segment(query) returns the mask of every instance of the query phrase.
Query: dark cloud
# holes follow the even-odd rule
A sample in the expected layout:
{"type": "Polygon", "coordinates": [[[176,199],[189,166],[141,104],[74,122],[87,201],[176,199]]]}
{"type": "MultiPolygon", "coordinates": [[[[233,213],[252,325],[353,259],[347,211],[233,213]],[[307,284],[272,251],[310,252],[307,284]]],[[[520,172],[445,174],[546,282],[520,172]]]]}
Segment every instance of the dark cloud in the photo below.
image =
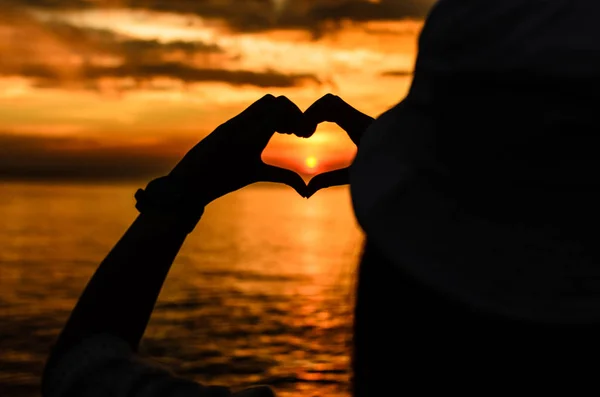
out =
{"type": "Polygon", "coordinates": [[[163,175],[172,168],[187,149],[196,142],[178,141],[170,141],[158,142],[149,148],[123,144],[107,146],[106,143],[84,138],[53,138],[42,136],[20,136],[0,133],[0,179],[20,179],[93,180],[121,180],[144,178],[163,175]]]}
{"type": "Polygon", "coordinates": [[[381,0],[377,2],[366,0],[290,0],[282,11],[276,11],[271,0],[106,0],[91,1],[77,0],[56,1],[46,0],[22,0],[21,4],[36,7],[56,9],[78,9],[102,6],[111,7],[123,7],[195,15],[205,18],[222,20],[234,30],[246,32],[280,29],[304,29],[319,35],[328,29],[333,28],[342,20],[355,22],[400,20],[408,18],[423,18],[436,0],[381,0]]]}
{"type": "Polygon", "coordinates": [[[142,64],[128,64],[112,67],[85,65],[78,68],[77,80],[74,82],[64,79],[60,72],[54,68],[44,65],[25,65],[18,69],[4,70],[0,67],[0,74],[24,76],[35,79],[37,87],[56,87],[68,84],[79,83],[89,88],[94,88],[97,81],[103,78],[132,78],[134,82],[134,88],[143,85],[143,83],[158,77],[175,79],[185,83],[210,82],[223,82],[237,86],[250,85],[263,88],[276,87],[292,87],[297,86],[308,80],[318,84],[320,83],[318,79],[311,75],[297,74],[291,75],[279,73],[275,71],[263,72],[255,72],[243,70],[232,70],[197,68],[178,62],[165,62],[153,64],[146,63],[142,64]]]}
{"type": "Polygon", "coordinates": [[[412,77],[414,72],[410,71],[401,70],[397,70],[395,71],[386,71],[381,74],[382,76],[387,77],[412,77]]]}
{"type": "Polygon", "coordinates": [[[193,15],[220,20],[236,31],[262,31],[272,29],[305,29],[318,36],[331,29],[336,30],[344,20],[360,22],[424,17],[433,0],[382,0],[377,3],[364,0],[290,0],[284,10],[276,14],[271,0],[69,0],[62,1],[45,0],[8,0],[0,18],[0,35],[0,75],[23,75],[34,79],[37,87],[70,87],[122,91],[141,87],[157,88],[152,82],[157,78],[166,78],[186,84],[198,82],[222,82],[234,85],[251,85],[263,88],[277,87],[282,88],[309,83],[321,84],[313,74],[286,74],[275,71],[224,70],[220,67],[225,61],[235,59],[239,55],[227,54],[215,44],[196,41],[161,42],[157,40],[141,40],[123,36],[107,30],[84,28],[54,21],[43,22],[35,19],[26,10],[32,7],[55,10],[82,9],[105,7],[125,7],[193,15]]]}
{"type": "Polygon", "coordinates": [[[222,82],[237,86],[250,85],[265,88],[274,87],[283,88],[296,86],[308,82],[320,84],[316,76],[305,74],[286,74],[269,70],[260,72],[219,68],[219,60],[210,57],[219,56],[221,61],[227,56],[222,49],[215,45],[206,43],[177,41],[163,43],[156,40],[140,40],[118,35],[111,31],[78,27],[64,23],[29,21],[29,23],[4,24],[13,30],[12,36],[7,37],[0,49],[0,76],[23,76],[34,79],[37,87],[80,87],[94,89],[100,89],[100,79],[129,79],[129,81],[113,81],[113,90],[120,91],[146,86],[157,78],[166,78],[185,83],[212,82],[222,82]],[[28,38],[33,40],[33,46],[23,42],[28,38]],[[78,60],[75,64],[70,61],[74,58],[78,60]]]}
{"type": "Polygon", "coordinates": [[[136,59],[141,61],[150,59],[155,61],[169,55],[177,54],[189,57],[206,54],[224,54],[224,50],[215,44],[196,41],[177,41],[161,42],[157,40],[143,40],[130,38],[105,29],[86,28],[52,20],[47,22],[38,22],[42,28],[49,32],[55,39],[66,44],[80,52],[88,52],[123,56],[131,60],[136,59]]]}
{"type": "Polygon", "coordinates": [[[173,41],[165,43],[162,43],[157,40],[143,40],[130,39],[119,42],[120,49],[128,60],[136,59],[140,60],[149,59],[159,59],[166,54],[179,53],[191,58],[195,55],[206,53],[211,54],[221,54],[225,52],[217,45],[198,42],[173,41]]]}
{"type": "Polygon", "coordinates": [[[315,6],[309,11],[309,16],[316,21],[325,21],[348,20],[359,22],[372,21],[383,21],[398,20],[410,18],[421,18],[425,16],[429,9],[432,1],[404,0],[383,0],[379,2],[373,2],[361,0],[347,0],[340,2],[325,2],[333,4],[320,4],[323,2],[317,2],[315,6]]]}
{"type": "Polygon", "coordinates": [[[206,69],[191,67],[181,63],[174,62],[170,63],[133,65],[126,65],[121,67],[111,68],[97,68],[87,70],[88,78],[94,79],[107,76],[114,77],[128,77],[132,76],[138,78],[169,77],[176,78],[185,82],[202,82],[215,81],[226,82],[233,85],[251,85],[265,88],[270,87],[291,87],[299,85],[304,81],[309,80],[319,84],[319,80],[314,76],[306,74],[283,74],[275,71],[263,72],[256,72],[241,70],[206,69]]]}

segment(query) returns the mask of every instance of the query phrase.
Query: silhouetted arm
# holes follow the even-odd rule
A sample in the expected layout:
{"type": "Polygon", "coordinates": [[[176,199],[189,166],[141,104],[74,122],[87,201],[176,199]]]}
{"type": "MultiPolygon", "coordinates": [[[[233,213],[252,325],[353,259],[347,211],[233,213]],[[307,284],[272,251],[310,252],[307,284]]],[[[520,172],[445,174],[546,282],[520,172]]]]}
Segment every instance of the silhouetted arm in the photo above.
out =
{"type": "Polygon", "coordinates": [[[127,231],[102,262],[80,298],[67,323],[57,343],[54,354],[59,354],[86,336],[107,333],[120,338],[127,342],[134,351],[137,349],[148,322],[156,301],[169,270],[186,237],[186,232],[174,219],[164,216],[140,214],[127,231]]]}
{"type": "MultiPolygon", "coordinates": [[[[163,211],[142,212],[102,262],[85,289],[62,332],[47,364],[46,371],[83,340],[105,335],[117,345],[125,344],[135,352],[143,335],[163,284],[171,266],[184,241],[189,230],[181,225],[181,213],[167,209],[163,211]]],[[[174,186],[197,202],[202,207],[217,198],[255,182],[264,181],[284,183],[290,185],[303,195],[306,186],[300,176],[288,170],[266,165],[260,159],[261,154],[274,132],[293,132],[302,130],[302,112],[291,102],[283,97],[266,96],[252,105],[239,115],[222,125],[192,149],[165,179],[174,186]]]]}

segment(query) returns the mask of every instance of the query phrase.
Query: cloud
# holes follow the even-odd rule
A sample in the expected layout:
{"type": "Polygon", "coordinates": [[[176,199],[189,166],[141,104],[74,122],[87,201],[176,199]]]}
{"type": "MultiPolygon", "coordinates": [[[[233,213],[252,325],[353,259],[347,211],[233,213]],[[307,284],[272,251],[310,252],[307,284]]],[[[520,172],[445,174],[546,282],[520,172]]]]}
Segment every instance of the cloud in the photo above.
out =
{"type": "MultiPolygon", "coordinates": [[[[169,55],[175,55],[191,57],[201,54],[224,54],[224,50],[215,44],[198,41],[177,41],[161,42],[157,40],[143,40],[130,38],[105,29],[87,28],[53,20],[43,21],[35,20],[41,28],[47,31],[57,40],[67,44],[78,51],[100,53],[124,56],[131,59],[145,60],[150,59],[154,60],[163,58],[169,55]]],[[[15,28],[19,28],[18,23],[15,28]]]]}
{"type": "Polygon", "coordinates": [[[381,72],[381,76],[388,77],[410,77],[414,76],[412,71],[400,70],[394,70],[392,71],[386,71],[382,73],[381,72]]]}
{"type": "Polygon", "coordinates": [[[235,31],[248,32],[276,29],[301,29],[309,31],[318,36],[340,27],[343,21],[365,22],[424,17],[434,0],[382,0],[378,2],[363,0],[305,0],[289,1],[277,9],[272,0],[83,0],[10,0],[5,3],[0,22],[0,76],[24,76],[34,80],[36,87],[62,87],[117,92],[141,88],[160,89],[167,84],[189,84],[203,82],[220,82],[238,86],[250,85],[262,88],[285,88],[307,84],[322,84],[313,74],[287,74],[272,70],[259,71],[223,69],[223,66],[236,58],[237,54],[228,54],[220,47],[212,43],[197,41],[162,42],[157,40],[134,39],[108,30],[88,28],[50,20],[42,21],[37,19],[28,11],[32,8],[51,10],[56,12],[104,7],[115,7],[162,11],[219,20],[235,31]],[[167,79],[159,85],[153,83],[158,79],[167,79]]]}
{"type": "Polygon", "coordinates": [[[167,139],[144,145],[135,142],[109,145],[102,141],[89,138],[32,136],[22,136],[0,132],[0,179],[20,179],[93,180],[127,180],[152,177],[166,174],[176,164],[179,159],[195,142],[190,141],[167,139]]]}
{"type": "Polygon", "coordinates": [[[121,89],[141,87],[143,83],[156,78],[170,78],[186,83],[211,82],[223,82],[237,86],[250,85],[263,88],[276,87],[292,87],[300,85],[305,81],[311,81],[320,85],[320,80],[310,74],[283,74],[275,71],[261,72],[255,72],[243,70],[233,70],[198,68],[177,62],[164,62],[160,63],[127,64],[116,66],[101,66],[83,65],[78,68],[76,80],[65,80],[57,69],[44,65],[27,64],[17,69],[0,69],[0,74],[11,75],[17,75],[32,78],[36,81],[36,86],[46,88],[73,85],[95,89],[100,89],[98,80],[109,78],[116,79],[131,78],[135,80],[127,86],[121,86],[121,89]]]}
{"type": "Polygon", "coordinates": [[[435,0],[299,0],[287,1],[285,5],[269,0],[120,0],[89,1],[79,0],[53,1],[49,0],[21,0],[21,4],[34,7],[55,9],[87,9],[96,6],[131,8],[200,16],[204,18],[222,20],[234,31],[247,32],[266,31],[276,29],[301,29],[310,31],[317,36],[329,29],[334,29],[342,20],[356,22],[401,20],[408,18],[424,18],[435,0]]]}
{"type": "Polygon", "coordinates": [[[324,21],[350,20],[355,22],[400,20],[410,18],[421,18],[425,17],[432,3],[431,1],[404,0],[384,0],[377,2],[361,0],[348,0],[341,2],[317,2],[315,6],[310,10],[309,15],[312,19],[319,22],[324,21]]]}
{"type": "Polygon", "coordinates": [[[177,41],[164,43],[157,40],[132,39],[107,30],[79,27],[60,22],[41,22],[25,13],[13,12],[13,17],[0,20],[0,76],[21,76],[33,79],[37,87],[65,87],[86,88],[99,90],[103,87],[118,91],[147,87],[157,78],[169,79],[187,84],[202,82],[221,82],[237,86],[250,85],[263,88],[276,87],[283,88],[297,86],[307,82],[321,84],[313,74],[286,74],[271,70],[263,71],[233,70],[220,68],[221,63],[229,57],[219,46],[210,43],[177,41]]]}

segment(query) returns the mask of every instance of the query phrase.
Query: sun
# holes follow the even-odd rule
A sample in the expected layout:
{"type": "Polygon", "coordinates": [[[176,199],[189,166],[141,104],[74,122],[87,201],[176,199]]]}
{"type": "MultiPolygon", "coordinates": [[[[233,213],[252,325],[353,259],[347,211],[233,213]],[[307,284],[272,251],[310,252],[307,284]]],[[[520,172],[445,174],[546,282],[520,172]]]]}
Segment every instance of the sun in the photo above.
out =
{"type": "Polygon", "coordinates": [[[306,158],[305,162],[306,166],[310,169],[314,169],[318,165],[318,161],[316,157],[312,156],[310,156],[306,158]]]}

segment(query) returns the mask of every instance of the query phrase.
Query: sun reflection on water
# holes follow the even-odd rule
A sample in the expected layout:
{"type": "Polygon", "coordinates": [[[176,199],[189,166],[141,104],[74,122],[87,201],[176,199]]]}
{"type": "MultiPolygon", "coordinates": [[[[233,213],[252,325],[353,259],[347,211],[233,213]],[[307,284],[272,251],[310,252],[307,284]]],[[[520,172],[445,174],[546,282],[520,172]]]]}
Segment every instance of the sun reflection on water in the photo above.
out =
{"type": "MultiPolygon", "coordinates": [[[[142,345],[142,351],[182,375],[203,382],[227,384],[234,387],[256,383],[270,383],[283,396],[325,395],[348,396],[348,344],[353,274],[362,238],[353,218],[347,189],[327,189],[306,200],[287,187],[260,185],[239,191],[210,205],[198,227],[186,242],[166,282],[142,345]]],[[[0,257],[0,320],[3,325],[0,341],[0,367],[7,369],[0,380],[0,390],[19,389],[22,396],[37,396],[41,368],[49,348],[78,296],[98,264],[134,218],[133,195],[137,186],[75,186],[6,184],[0,199],[0,237],[3,247],[0,257]]]]}

